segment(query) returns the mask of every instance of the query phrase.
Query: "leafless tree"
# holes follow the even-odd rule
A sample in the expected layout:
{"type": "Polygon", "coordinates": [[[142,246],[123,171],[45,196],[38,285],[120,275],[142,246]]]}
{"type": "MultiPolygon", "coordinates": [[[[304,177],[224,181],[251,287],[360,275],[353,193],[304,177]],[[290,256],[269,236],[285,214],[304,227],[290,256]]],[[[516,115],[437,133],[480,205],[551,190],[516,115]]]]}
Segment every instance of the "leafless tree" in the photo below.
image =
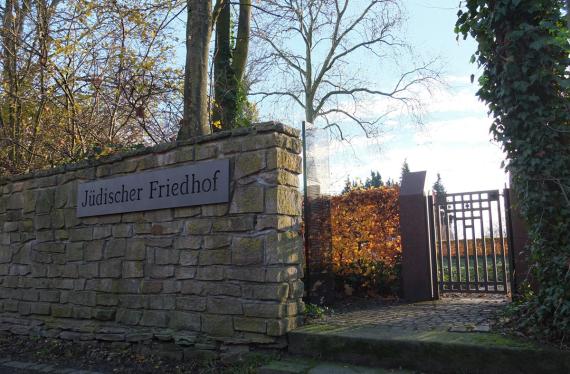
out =
{"type": "Polygon", "coordinates": [[[287,99],[303,109],[306,121],[314,123],[318,119],[324,120],[327,127],[335,128],[340,137],[344,137],[341,122],[347,121],[355,123],[370,137],[378,135],[389,110],[371,118],[360,107],[365,101],[380,97],[395,105],[405,108],[412,114],[417,114],[421,108],[420,91],[427,89],[439,79],[439,72],[436,66],[437,61],[420,62],[402,37],[403,13],[400,0],[379,0],[361,1],[339,0],[266,0],[255,9],[253,35],[256,40],[251,44],[263,49],[262,58],[264,67],[270,67],[265,73],[266,80],[254,83],[250,95],[259,101],[287,99]],[[371,78],[369,73],[372,65],[383,76],[371,78]],[[397,79],[389,79],[395,75],[397,79]]]}

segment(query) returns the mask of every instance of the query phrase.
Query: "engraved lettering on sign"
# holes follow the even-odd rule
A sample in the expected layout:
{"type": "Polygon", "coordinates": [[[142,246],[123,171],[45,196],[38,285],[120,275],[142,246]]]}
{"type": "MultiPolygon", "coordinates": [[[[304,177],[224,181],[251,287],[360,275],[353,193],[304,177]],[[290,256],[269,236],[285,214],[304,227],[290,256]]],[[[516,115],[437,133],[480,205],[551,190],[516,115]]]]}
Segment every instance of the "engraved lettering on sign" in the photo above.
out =
{"type": "Polygon", "coordinates": [[[229,160],[216,160],[191,165],[133,174],[121,177],[84,183],[79,185],[77,208],[77,216],[82,217],[187,206],[229,202],[229,160]]]}

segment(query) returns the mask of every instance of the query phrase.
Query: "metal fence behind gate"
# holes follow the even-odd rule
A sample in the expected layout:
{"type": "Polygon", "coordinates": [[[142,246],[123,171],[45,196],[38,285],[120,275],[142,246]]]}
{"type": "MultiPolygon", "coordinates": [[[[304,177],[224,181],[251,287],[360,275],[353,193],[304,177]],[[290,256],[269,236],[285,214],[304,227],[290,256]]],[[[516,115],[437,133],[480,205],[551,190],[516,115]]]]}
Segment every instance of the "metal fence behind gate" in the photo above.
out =
{"type": "Polygon", "coordinates": [[[509,293],[509,272],[506,216],[504,210],[504,196],[497,190],[471,192],[446,194],[445,198],[434,196],[433,201],[433,209],[435,238],[435,265],[440,292],[477,293],[509,293]]]}

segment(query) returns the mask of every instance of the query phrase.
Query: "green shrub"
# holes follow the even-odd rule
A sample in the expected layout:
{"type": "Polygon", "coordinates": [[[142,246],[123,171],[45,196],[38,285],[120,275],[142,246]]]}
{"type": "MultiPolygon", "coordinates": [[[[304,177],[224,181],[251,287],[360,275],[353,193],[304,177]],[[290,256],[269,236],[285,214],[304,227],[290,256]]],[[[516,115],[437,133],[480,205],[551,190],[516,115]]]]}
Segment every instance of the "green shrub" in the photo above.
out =
{"type": "Polygon", "coordinates": [[[320,319],[324,317],[325,315],[329,315],[332,314],[332,309],[326,306],[321,306],[314,304],[306,303],[308,304],[305,304],[304,314],[306,318],[313,319],[320,319]]]}

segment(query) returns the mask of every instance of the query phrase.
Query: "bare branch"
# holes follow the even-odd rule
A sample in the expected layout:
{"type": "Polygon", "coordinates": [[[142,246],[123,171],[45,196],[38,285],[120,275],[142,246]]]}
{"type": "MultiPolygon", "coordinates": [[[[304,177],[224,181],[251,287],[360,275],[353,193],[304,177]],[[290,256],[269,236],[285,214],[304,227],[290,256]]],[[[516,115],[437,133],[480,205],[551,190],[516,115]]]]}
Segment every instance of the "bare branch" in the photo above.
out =
{"type": "Polygon", "coordinates": [[[420,123],[422,117],[418,114],[422,109],[420,91],[427,90],[439,80],[439,72],[433,67],[434,61],[418,66],[410,66],[416,59],[407,43],[399,38],[402,19],[400,0],[372,0],[364,3],[346,0],[307,1],[291,0],[265,0],[255,15],[256,28],[252,36],[258,40],[257,49],[268,48],[255,62],[256,66],[263,58],[267,62],[261,71],[270,79],[252,79],[253,85],[263,86],[253,89],[263,100],[272,97],[276,100],[287,98],[305,111],[305,120],[312,123],[321,118],[331,130],[343,125],[343,121],[335,121],[331,115],[339,115],[349,122],[354,122],[369,136],[378,135],[384,116],[371,120],[358,112],[359,103],[364,99],[376,96],[385,98],[407,109],[409,115],[420,123]],[[359,72],[357,66],[366,71],[367,65],[378,66],[382,65],[397,73],[376,78],[359,72]],[[355,111],[346,109],[351,102],[355,111]]]}
{"type": "Polygon", "coordinates": [[[299,100],[297,96],[290,92],[253,92],[248,95],[253,96],[262,96],[261,102],[262,101],[266,98],[272,96],[287,96],[293,99],[303,108],[305,108],[305,107],[304,103],[300,100],[299,100]]]}

